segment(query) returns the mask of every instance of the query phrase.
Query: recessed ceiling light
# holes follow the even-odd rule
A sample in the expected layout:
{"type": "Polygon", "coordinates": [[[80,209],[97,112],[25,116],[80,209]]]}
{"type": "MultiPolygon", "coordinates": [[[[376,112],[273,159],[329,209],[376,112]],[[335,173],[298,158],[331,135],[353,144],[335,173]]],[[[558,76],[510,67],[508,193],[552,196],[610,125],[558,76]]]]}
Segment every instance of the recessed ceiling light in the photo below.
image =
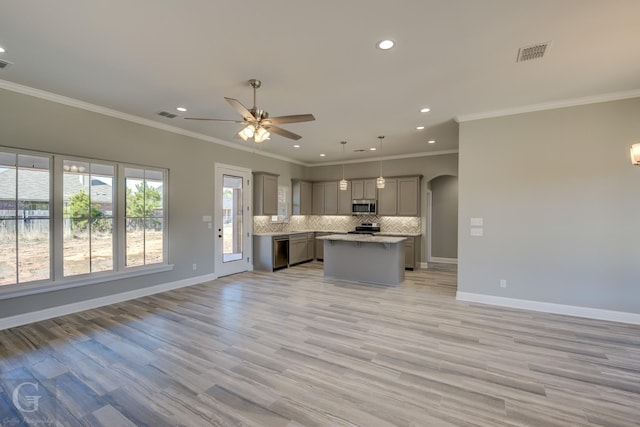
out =
{"type": "Polygon", "coordinates": [[[300,148],[300,145],[298,144],[296,144],[292,146],[295,148],[300,148]]]}
{"type": "Polygon", "coordinates": [[[0,53],[4,53],[5,51],[5,49],[4,48],[0,46],[0,53]]]}
{"type": "Polygon", "coordinates": [[[417,126],[416,129],[419,130],[424,130],[425,127],[423,126],[417,126]]]}
{"type": "Polygon", "coordinates": [[[426,107],[422,108],[420,111],[421,113],[425,113],[430,112],[430,108],[426,107]]]}
{"type": "Polygon", "coordinates": [[[434,144],[435,142],[435,140],[429,140],[428,143],[430,144],[434,144]]]}
{"type": "Polygon", "coordinates": [[[382,50],[387,50],[392,48],[393,46],[394,48],[395,43],[393,40],[387,39],[379,42],[378,41],[377,47],[382,50]]]}
{"type": "Polygon", "coordinates": [[[188,110],[186,108],[182,107],[178,107],[176,108],[178,111],[185,112],[188,110]]]}
{"type": "Polygon", "coordinates": [[[378,149],[374,147],[372,147],[368,150],[372,151],[376,151],[378,149]]]}
{"type": "Polygon", "coordinates": [[[325,157],[327,155],[325,154],[320,154],[321,157],[325,157]]]}

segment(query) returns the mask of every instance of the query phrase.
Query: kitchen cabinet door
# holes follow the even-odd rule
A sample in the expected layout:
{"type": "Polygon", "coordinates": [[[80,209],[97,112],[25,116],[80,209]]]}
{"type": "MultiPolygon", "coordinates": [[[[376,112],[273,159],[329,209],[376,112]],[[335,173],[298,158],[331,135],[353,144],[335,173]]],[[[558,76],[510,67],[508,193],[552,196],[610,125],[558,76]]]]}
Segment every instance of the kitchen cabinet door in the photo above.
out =
{"type": "Polygon", "coordinates": [[[338,182],[324,182],[324,215],[338,215],[338,182]]]}
{"type": "Polygon", "coordinates": [[[420,177],[403,177],[397,179],[397,215],[402,216],[420,216],[420,177]]]}
{"type": "Polygon", "coordinates": [[[393,216],[397,215],[397,178],[387,178],[383,189],[378,189],[378,199],[377,214],[380,216],[393,216]]]}
{"type": "Polygon", "coordinates": [[[253,197],[254,201],[254,215],[277,215],[278,201],[278,175],[274,174],[259,172],[255,172],[254,175],[253,197]]]}
{"type": "Polygon", "coordinates": [[[303,262],[307,260],[307,238],[305,233],[301,235],[291,235],[289,239],[289,265],[297,264],[303,262]]]}
{"type": "Polygon", "coordinates": [[[349,180],[348,183],[347,190],[338,190],[338,215],[351,215],[352,193],[351,183],[349,180]]]}
{"type": "Polygon", "coordinates": [[[325,205],[325,188],[323,182],[316,182],[318,183],[313,183],[312,188],[312,214],[320,215],[324,214],[325,208],[324,203],[325,205]]]}
{"type": "Polygon", "coordinates": [[[293,215],[308,215],[312,213],[312,183],[308,181],[292,180],[292,190],[293,194],[292,198],[293,206],[293,215]]]}

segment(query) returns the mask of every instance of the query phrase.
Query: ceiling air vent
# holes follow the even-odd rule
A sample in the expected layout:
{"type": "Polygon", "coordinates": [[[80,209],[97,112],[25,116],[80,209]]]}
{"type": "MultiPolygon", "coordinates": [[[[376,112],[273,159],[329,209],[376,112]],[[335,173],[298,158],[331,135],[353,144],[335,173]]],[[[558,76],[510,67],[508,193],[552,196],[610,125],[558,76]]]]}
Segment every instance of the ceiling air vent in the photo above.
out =
{"type": "Polygon", "coordinates": [[[0,70],[3,70],[7,68],[12,65],[14,64],[12,63],[4,60],[0,60],[0,70]]]}
{"type": "Polygon", "coordinates": [[[158,115],[172,119],[178,116],[176,115],[178,114],[174,114],[166,111],[162,111],[158,113],[158,115]]]}
{"type": "Polygon", "coordinates": [[[517,58],[517,62],[522,62],[530,60],[542,58],[549,48],[551,42],[546,42],[524,47],[519,49],[517,58]]]}

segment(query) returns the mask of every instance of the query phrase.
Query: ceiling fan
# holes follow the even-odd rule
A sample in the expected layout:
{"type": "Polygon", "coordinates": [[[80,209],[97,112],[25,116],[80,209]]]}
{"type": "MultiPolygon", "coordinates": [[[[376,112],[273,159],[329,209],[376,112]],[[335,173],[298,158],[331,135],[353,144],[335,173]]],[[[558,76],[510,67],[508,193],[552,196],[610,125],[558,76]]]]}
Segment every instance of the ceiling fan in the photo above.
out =
{"type": "Polygon", "coordinates": [[[253,137],[255,142],[259,143],[269,139],[271,132],[290,139],[297,140],[301,138],[301,136],[274,125],[311,121],[316,120],[312,114],[305,114],[274,117],[270,117],[267,111],[257,108],[256,103],[256,91],[261,85],[261,81],[256,79],[250,79],[248,82],[253,89],[253,107],[248,109],[236,99],[225,97],[225,100],[242,116],[243,120],[232,120],[209,118],[198,118],[190,117],[184,118],[190,120],[199,120],[225,122],[241,123],[245,126],[236,134],[245,141],[253,137]]]}

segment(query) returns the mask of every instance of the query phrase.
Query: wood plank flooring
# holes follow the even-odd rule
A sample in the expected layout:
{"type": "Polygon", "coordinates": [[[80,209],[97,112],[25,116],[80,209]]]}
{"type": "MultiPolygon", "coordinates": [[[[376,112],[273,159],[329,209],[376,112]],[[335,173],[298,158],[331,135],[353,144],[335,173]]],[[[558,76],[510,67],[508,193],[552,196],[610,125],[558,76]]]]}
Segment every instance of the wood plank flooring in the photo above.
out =
{"type": "Polygon", "coordinates": [[[0,425],[123,426],[382,426],[640,426],[640,326],[485,306],[455,300],[456,271],[441,269],[407,272],[405,282],[397,287],[374,286],[323,278],[321,264],[311,263],[273,273],[248,272],[182,289],[7,330],[0,332],[0,425]],[[41,396],[37,412],[22,412],[11,404],[15,388],[24,382],[38,383],[38,390],[21,388],[22,393],[41,396]]]}

